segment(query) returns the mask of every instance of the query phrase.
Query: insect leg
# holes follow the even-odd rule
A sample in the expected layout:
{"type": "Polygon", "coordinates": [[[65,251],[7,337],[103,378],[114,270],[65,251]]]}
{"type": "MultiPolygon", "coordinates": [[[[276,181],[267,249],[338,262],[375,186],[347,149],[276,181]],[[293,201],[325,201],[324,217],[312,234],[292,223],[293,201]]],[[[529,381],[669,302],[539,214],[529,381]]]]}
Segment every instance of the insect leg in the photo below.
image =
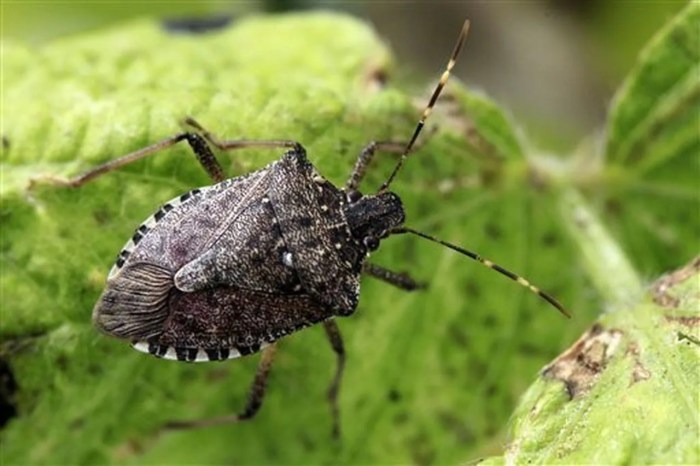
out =
{"type": "Polygon", "coordinates": [[[272,344],[263,350],[256,374],[249,394],[247,402],[243,410],[237,414],[197,420],[183,421],[174,421],[169,423],[164,426],[165,429],[183,429],[209,427],[219,425],[244,421],[252,418],[256,415],[262,404],[266,388],[267,381],[277,347],[276,344],[272,344]]]}
{"type": "Polygon", "coordinates": [[[361,152],[357,159],[354,167],[345,187],[346,191],[356,191],[365,174],[368,166],[373,158],[376,151],[379,150],[391,153],[401,154],[404,151],[405,143],[388,141],[380,142],[373,141],[368,144],[361,152]]]}
{"type": "Polygon", "coordinates": [[[334,320],[328,320],[324,322],[324,328],[334,352],[336,353],[337,359],[336,373],[327,393],[328,399],[331,405],[331,409],[333,420],[333,426],[332,433],[334,438],[338,439],[340,436],[340,413],[338,401],[340,386],[345,364],[345,359],[346,355],[341,334],[337,325],[334,320]]]}
{"type": "Polygon", "coordinates": [[[208,145],[207,141],[220,150],[233,150],[251,147],[287,147],[299,149],[303,149],[298,142],[282,140],[240,140],[220,141],[205,129],[192,118],[186,118],[184,123],[197,131],[195,132],[183,132],[95,167],[73,178],[66,178],[58,176],[46,175],[35,177],[30,180],[30,188],[39,183],[47,183],[69,187],[78,187],[99,176],[134,162],[172,146],[182,141],[187,141],[198,160],[210,177],[216,182],[224,181],[225,177],[223,169],[208,145]]]}
{"type": "Polygon", "coordinates": [[[39,183],[46,182],[60,186],[73,187],[78,187],[104,174],[149,156],[183,141],[187,141],[201,164],[214,181],[220,181],[224,179],[223,169],[208,146],[206,142],[200,135],[188,132],[180,133],[156,143],[107,162],[84,172],[76,177],[70,178],[49,175],[45,175],[33,178],[30,182],[30,188],[39,183]]]}
{"type": "Polygon", "coordinates": [[[221,150],[232,150],[251,147],[282,147],[298,149],[302,149],[301,143],[290,140],[221,140],[208,131],[193,118],[189,117],[184,120],[185,124],[195,129],[205,139],[215,147],[221,150]]]}
{"type": "Polygon", "coordinates": [[[425,288],[425,284],[418,282],[405,273],[397,273],[379,266],[365,262],[363,265],[363,273],[374,277],[401,289],[408,291],[412,291],[425,288]]]}

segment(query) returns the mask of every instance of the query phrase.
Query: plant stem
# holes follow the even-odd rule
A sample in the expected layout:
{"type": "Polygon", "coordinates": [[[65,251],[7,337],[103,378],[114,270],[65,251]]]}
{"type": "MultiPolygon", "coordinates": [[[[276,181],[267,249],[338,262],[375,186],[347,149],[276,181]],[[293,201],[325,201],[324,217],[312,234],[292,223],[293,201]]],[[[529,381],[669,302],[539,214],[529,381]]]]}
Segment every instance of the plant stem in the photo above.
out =
{"type": "Polygon", "coordinates": [[[642,283],[636,271],[620,246],[585,199],[577,190],[571,188],[564,191],[560,203],[563,219],[574,241],[578,245],[581,252],[585,268],[595,287],[607,304],[608,311],[622,308],[629,303],[630,297],[638,296],[643,289],[642,283]]]}

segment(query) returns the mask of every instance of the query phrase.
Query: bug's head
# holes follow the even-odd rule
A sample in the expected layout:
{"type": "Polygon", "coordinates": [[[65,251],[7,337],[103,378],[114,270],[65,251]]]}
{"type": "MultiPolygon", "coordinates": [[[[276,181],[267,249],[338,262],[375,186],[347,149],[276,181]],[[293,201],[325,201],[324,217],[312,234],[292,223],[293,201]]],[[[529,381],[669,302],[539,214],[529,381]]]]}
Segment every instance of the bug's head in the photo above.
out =
{"type": "Polygon", "coordinates": [[[436,88],[417,125],[411,138],[405,147],[397,164],[387,180],[383,183],[376,194],[364,196],[353,187],[346,192],[348,202],[344,208],[346,217],[353,237],[364,245],[369,252],[378,248],[380,240],[388,236],[403,226],[405,219],[405,212],[400,198],[389,190],[390,185],[405,162],[422,130],[429,115],[448,79],[466,37],[470,24],[468,20],[464,23],[454,50],[436,88]]]}
{"type": "Polygon", "coordinates": [[[362,196],[358,191],[349,191],[347,196],[349,201],[345,206],[344,212],[353,237],[362,243],[368,250],[372,251],[378,248],[380,240],[388,236],[390,231],[403,225],[406,217],[401,199],[395,194],[391,192],[386,192],[375,195],[362,196]]]}
{"type": "Polygon", "coordinates": [[[389,191],[390,186],[405,163],[435,104],[450,75],[468,32],[470,23],[467,19],[464,24],[457,42],[446,67],[411,137],[389,177],[380,187],[376,194],[364,196],[358,191],[350,188],[346,193],[348,203],[345,207],[345,214],[353,236],[364,244],[368,251],[377,249],[380,240],[388,236],[408,233],[439,244],[474,260],[520,284],[539,296],[569,318],[570,314],[555,298],[531,284],[528,280],[473,252],[416,230],[404,226],[405,214],[401,200],[397,195],[389,191]]]}

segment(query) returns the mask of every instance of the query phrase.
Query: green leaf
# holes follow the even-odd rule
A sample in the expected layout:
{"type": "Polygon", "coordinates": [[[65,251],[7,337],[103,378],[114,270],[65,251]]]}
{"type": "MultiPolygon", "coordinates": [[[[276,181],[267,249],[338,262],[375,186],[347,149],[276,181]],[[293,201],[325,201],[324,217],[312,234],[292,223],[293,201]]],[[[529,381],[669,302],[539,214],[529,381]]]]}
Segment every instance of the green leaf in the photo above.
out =
{"type": "Polygon", "coordinates": [[[698,183],[700,173],[700,34],[697,29],[700,18],[700,3],[691,1],[686,8],[655,36],[639,56],[638,62],[616,95],[610,113],[605,151],[608,158],[601,184],[591,186],[591,197],[597,200],[615,234],[624,241],[625,248],[635,264],[645,273],[658,273],[676,265],[678,256],[689,260],[697,251],[697,239],[700,235],[700,193],[698,183]],[[660,244],[664,247],[654,248],[649,244],[660,244]]]}
{"type": "Polygon", "coordinates": [[[698,388],[700,380],[700,256],[690,264],[657,280],[642,300],[626,309],[605,315],[569,349],[543,370],[541,377],[526,393],[513,418],[510,439],[503,459],[494,458],[484,463],[500,464],[503,460],[510,464],[576,464],[587,463],[610,464],[696,464],[700,461],[698,388]]]}
{"type": "Polygon", "coordinates": [[[583,257],[584,266],[610,312],[603,315],[576,343],[543,370],[540,377],[524,396],[511,421],[510,437],[504,456],[490,458],[485,464],[672,463],[694,464],[700,461],[700,415],[698,401],[700,381],[700,257],[693,260],[689,265],[656,281],[645,294],[635,264],[643,270],[659,270],[662,265],[697,253],[700,156],[698,56],[700,52],[698,29],[700,5],[693,2],[652,40],[616,97],[610,116],[605,165],[599,166],[601,177],[586,178],[587,170],[596,171],[597,159],[583,158],[589,165],[574,178],[587,197],[572,188],[563,189],[559,211],[583,257]]]}
{"type": "Polygon", "coordinates": [[[522,158],[525,153],[522,143],[516,129],[505,112],[486,96],[472,92],[466,92],[459,89],[453,91],[459,108],[460,123],[458,127],[464,134],[470,142],[469,148],[477,156],[482,156],[502,158],[522,158]]]}
{"type": "Polygon", "coordinates": [[[700,82],[697,77],[700,72],[700,38],[696,27],[700,19],[700,4],[691,1],[687,8],[661,31],[640,55],[638,62],[618,92],[611,108],[606,152],[614,163],[633,165],[644,172],[672,158],[681,156],[683,147],[697,145],[699,135],[690,131],[682,131],[683,127],[688,128],[697,109],[696,103],[700,97],[700,82]]]}

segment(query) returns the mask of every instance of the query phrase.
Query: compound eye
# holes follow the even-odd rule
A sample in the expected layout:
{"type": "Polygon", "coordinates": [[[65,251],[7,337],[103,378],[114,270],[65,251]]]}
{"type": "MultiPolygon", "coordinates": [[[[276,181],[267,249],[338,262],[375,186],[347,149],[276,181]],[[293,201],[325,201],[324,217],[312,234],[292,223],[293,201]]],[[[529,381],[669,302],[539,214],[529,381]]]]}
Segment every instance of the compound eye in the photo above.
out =
{"type": "Polygon", "coordinates": [[[357,190],[351,190],[347,192],[347,199],[349,203],[354,203],[358,201],[358,200],[362,198],[362,194],[357,190]]]}
{"type": "Polygon", "coordinates": [[[366,237],[363,239],[363,243],[368,249],[368,250],[372,251],[376,250],[379,246],[379,241],[377,238],[373,237],[366,237]]]}

